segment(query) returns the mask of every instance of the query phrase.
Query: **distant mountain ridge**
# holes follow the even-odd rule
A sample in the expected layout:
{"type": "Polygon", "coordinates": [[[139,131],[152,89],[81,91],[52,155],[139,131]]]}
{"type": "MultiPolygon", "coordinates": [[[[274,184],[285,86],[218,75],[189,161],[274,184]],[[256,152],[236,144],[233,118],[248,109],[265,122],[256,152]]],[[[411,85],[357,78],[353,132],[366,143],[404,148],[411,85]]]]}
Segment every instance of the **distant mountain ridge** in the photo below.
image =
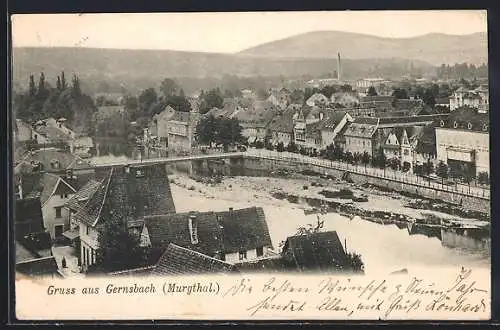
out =
{"type": "MultiPolygon", "coordinates": [[[[337,62],[335,58],[304,58],[300,59],[278,58],[268,58],[234,54],[203,53],[163,50],[131,50],[87,48],[53,48],[22,47],[13,49],[13,81],[27,82],[30,74],[37,74],[43,71],[48,79],[52,80],[64,69],[68,74],[77,73],[83,81],[115,80],[122,82],[133,80],[150,80],[160,81],[167,77],[220,77],[226,74],[242,76],[272,76],[295,77],[303,75],[319,76],[326,74],[333,74],[337,67],[337,62]]],[[[408,68],[415,68],[424,73],[435,73],[435,67],[423,61],[417,60],[410,61],[403,58],[390,58],[378,59],[373,57],[364,59],[345,59],[342,64],[343,77],[347,79],[371,76],[400,76],[407,73],[408,68]]]]}
{"type": "Polygon", "coordinates": [[[487,63],[488,53],[488,38],[486,32],[480,32],[467,35],[450,35],[438,33],[432,33],[420,36],[408,38],[387,38],[357,33],[334,31],[314,31],[259,45],[239,52],[242,55],[271,58],[335,58],[340,51],[342,58],[354,59],[377,58],[383,59],[388,58],[400,58],[420,60],[424,60],[434,65],[462,63],[464,62],[476,64],[487,63]]]}

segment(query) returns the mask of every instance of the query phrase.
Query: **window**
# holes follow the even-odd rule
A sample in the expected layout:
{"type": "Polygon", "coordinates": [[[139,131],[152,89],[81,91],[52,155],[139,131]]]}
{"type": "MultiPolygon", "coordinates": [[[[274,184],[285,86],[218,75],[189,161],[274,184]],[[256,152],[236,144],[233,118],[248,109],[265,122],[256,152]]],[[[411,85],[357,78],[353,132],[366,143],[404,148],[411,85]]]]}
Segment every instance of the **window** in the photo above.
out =
{"type": "Polygon", "coordinates": [[[87,226],[85,226],[86,235],[89,235],[89,227],[87,226]]]}
{"type": "Polygon", "coordinates": [[[60,197],[62,199],[68,198],[68,194],[61,194],[60,197]]]}
{"type": "Polygon", "coordinates": [[[61,207],[55,207],[56,214],[56,218],[61,218],[61,207]]]}
{"type": "Polygon", "coordinates": [[[409,152],[406,148],[404,151],[404,155],[407,155],[405,156],[409,155],[409,152]]]}
{"type": "Polygon", "coordinates": [[[256,249],[257,255],[258,257],[263,256],[263,247],[259,247],[256,249]]]}
{"type": "Polygon", "coordinates": [[[247,257],[247,252],[245,251],[240,251],[239,254],[239,259],[240,261],[246,259],[247,257]]]}

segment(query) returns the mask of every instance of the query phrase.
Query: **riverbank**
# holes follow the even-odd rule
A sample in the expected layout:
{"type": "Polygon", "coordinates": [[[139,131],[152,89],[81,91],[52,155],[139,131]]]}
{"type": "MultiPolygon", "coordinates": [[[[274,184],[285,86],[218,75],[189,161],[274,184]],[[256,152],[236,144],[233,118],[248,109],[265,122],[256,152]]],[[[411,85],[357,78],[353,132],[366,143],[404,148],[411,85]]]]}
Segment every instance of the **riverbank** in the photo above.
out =
{"type": "Polygon", "coordinates": [[[384,192],[372,186],[361,186],[326,177],[322,178],[314,178],[298,173],[288,174],[284,177],[223,177],[219,183],[207,183],[198,178],[191,178],[182,173],[175,173],[170,176],[170,180],[173,185],[189,190],[192,195],[209,199],[230,201],[240,203],[256,203],[279,207],[301,209],[308,213],[316,211],[337,212],[349,217],[360,216],[366,220],[378,222],[382,221],[425,224],[431,226],[439,226],[469,228],[489,228],[489,221],[461,217],[428,209],[421,209],[406,206],[416,204],[415,199],[391,192],[384,192]],[[325,191],[334,192],[342,189],[351,191],[354,196],[366,196],[368,201],[357,201],[345,198],[325,198],[325,191]]]}

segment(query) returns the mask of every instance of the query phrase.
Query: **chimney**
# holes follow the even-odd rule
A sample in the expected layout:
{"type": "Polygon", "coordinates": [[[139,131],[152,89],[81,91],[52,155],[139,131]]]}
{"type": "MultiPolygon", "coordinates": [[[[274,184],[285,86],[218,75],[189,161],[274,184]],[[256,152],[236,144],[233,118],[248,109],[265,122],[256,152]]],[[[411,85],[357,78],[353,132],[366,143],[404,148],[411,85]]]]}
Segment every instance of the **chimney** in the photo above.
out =
{"type": "Polygon", "coordinates": [[[194,215],[190,215],[188,222],[189,229],[191,241],[192,244],[194,245],[198,244],[198,237],[197,233],[198,225],[196,216],[193,214],[194,215]]]}
{"type": "Polygon", "coordinates": [[[229,211],[230,216],[233,216],[233,207],[231,207],[230,206],[229,211]]]}
{"type": "Polygon", "coordinates": [[[338,62],[337,79],[339,82],[341,79],[341,56],[339,51],[338,54],[338,62]]]}

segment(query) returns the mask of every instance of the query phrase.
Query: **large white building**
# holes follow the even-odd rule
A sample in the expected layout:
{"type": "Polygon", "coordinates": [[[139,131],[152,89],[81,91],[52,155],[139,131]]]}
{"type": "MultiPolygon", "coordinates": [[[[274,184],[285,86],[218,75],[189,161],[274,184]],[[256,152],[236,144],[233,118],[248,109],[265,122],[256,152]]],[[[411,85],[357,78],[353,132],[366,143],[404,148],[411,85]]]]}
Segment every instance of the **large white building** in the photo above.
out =
{"type": "Polygon", "coordinates": [[[488,112],[489,106],[489,92],[487,87],[483,86],[480,86],[475,89],[471,90],[461,87],[456,90],[450,98],[450,109],[451,111],[455,110],[460,107],[467,106],[479,110],[479,112],[484,113],[488,112]]]}
{"type": "Polygon", "coordinates": [[[489,173],[489,119],[487,114],[478,112],[477,110],[469,108],[461,108],[452,112],[447,120],[441,121],[440,125],[436,128],[436,148],[438,161],[442,161],[447,164],[452,175],[461,176],[468,174],[477,177],[479,173],[484,172],[489,173]]]}

